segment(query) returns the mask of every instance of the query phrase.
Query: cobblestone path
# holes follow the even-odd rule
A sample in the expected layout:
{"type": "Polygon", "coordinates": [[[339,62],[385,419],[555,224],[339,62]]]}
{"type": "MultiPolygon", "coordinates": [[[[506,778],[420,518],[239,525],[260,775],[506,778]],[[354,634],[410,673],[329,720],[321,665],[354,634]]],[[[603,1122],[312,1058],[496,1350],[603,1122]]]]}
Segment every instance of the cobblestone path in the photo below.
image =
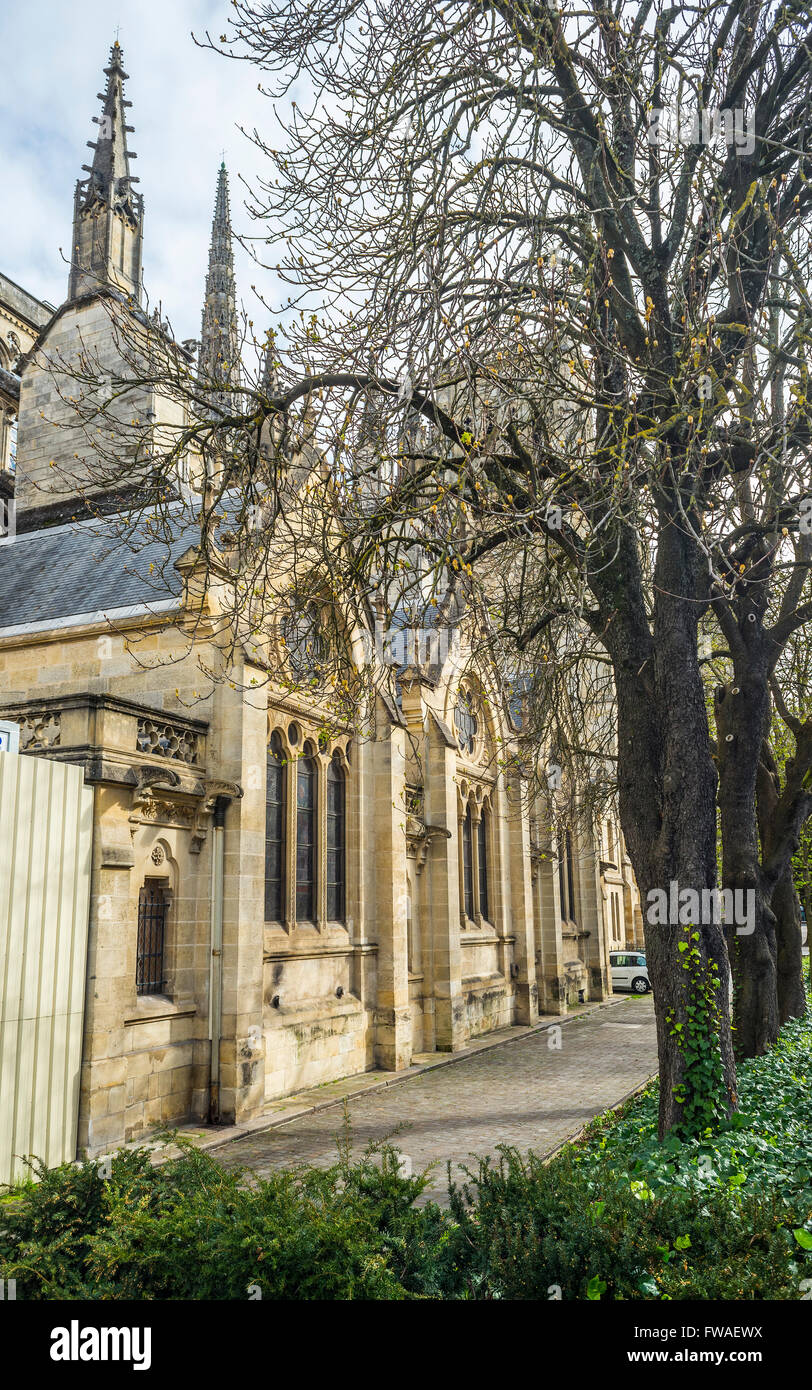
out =
{"type": "MultiPolygon", "coordinates": [[[[494,1154],[499,1142],[544,1153],[578,1131],[591,1117],[618,1102],[656,1070],[656,1043],[652,999],[619,998],[616,1004],[562,1024],[558,1038],[544,1029],[415,1077],[348,1100],[354,1152],[398,1132],[391,1142],[411,1161],[412,1172],[437,1162],[426,1197],[444,1202],[447,1187],[446,1162],[451,1161],[453,1173],[473,1155],[494,1154]]],[[[231,1142],[214,1152],[223,1167],[245,1166],[263,1176],[275,1169],[305,1163],[327,1166],[336,1159],[336,1139],[343,1126],[343,1109],[339,1106],[304,1115],[281,1126],[231,1142]]]]}

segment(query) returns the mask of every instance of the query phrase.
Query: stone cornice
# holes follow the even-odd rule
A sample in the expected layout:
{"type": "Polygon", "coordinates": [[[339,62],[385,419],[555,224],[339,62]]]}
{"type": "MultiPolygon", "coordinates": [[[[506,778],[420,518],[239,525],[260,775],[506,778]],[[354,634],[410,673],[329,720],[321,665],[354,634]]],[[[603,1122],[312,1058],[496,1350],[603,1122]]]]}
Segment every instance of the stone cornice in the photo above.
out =
{"type": "Polygon", "coordinates": [[[30,697],[5,701],[0,706],[3,710],[12,708],[21,712],[36,711],[44,708],[62,711],[81,708],[106,709],[139,717],[159,718],[185,727],[197,733],[206,733],[210,723],[205,720],[134,701],[104,692],[78,692],[66,695],[30,697]]]}

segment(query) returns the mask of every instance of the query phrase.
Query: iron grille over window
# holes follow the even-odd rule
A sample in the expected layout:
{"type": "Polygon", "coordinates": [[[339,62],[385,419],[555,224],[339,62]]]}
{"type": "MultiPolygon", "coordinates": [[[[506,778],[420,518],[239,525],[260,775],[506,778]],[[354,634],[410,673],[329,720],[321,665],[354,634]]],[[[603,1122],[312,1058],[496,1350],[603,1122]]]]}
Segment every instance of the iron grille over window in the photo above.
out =
{"type": "Polygon", "coordinates": [[[266,801],[265,874],[265,921],[281,922],[285,917],[284,898],[286,838],[285,833],[286,807],[286,787],[285,764],[280,737],[276,732],[272,737],[267,759],[266,801]]]}
{"type": "Polygon", "coordinates": [[[344,922],[345,913],[345,788],[344,773],[338,758],[333,756],[327,771],[326,841],[327,853],[327,920],[344,922]]]}
{"type": "Polygon", "coordinates": [[[479,897],[479,909],[480,915],[485,921],[489,919],[487,843],[487,835],[486,814],[483,808],[477,829],[478,841],[479,897]]]}
{"type": "Polygon", "coordinates": [[[317,772],[315,758],[311,755],[310,744],[305,744],[305,755],[299,761],[297,771],[297,827],[296,850],[296,920],[312,921],[314,916],[314,897],[317,791],[317,772]]]}
{"type": "Polygon", "coordinates": [[[464,910],[467,917],[473,920],[474,912],[472,821],[470,807],[468,807],[463,822],[463,875],[464,897],[464,910]]]}
{"type": "Polygon", "coordinates": [[[139,905],[136,974],[137,994],[161,994],[165,992],[164,961],[166,926],[169,902],[167,891],[162,884],[147,880],[140,890],[139,905]]]}

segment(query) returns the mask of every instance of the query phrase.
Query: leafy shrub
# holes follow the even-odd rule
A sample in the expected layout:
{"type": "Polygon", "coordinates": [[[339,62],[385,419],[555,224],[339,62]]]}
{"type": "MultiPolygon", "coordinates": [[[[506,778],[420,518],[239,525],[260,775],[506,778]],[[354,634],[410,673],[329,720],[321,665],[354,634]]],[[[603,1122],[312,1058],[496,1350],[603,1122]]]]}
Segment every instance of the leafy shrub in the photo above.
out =
{"type": "MultiPolygon", "coordinates": [[[[87,1266],[91,1239],[104,1223],[108,1196],[107,1184],[97,1163],[65,1164],[50,1169],[37,1160],[32,1165],[38,1181],[21,1185],[2,1209],[3,1228],[0,1232],[0,1276],[17,1280],[20,1297],[36,1298],[85,1299],[97,1296],[93,1283],[88,1279],[87,1266]]],[[[151,1167],[148,1154],[143,1151],[120,1151],[112,1161],[114,1188],[139,1194],[143,1201],[149,1201],[164,1177],[151,1167]]]]}
{"type": "Polygon", "coordinates": [[[95,1163],[38,1170],[41,1180],[10,1213],[0,1239],[0,1261],[5,1277],[16,1279],[20,1298],[137,1299],[243,1299],[255,1294],[274,1299],[402,1299],[440,1291],[447,1219],[438,1209],[422,1212],[413,1205],[427,1183],[427,1177],[403,1178],[397,1170],[398,1156],[386,1147],[352,1163],[345,1151],[330,1169],[304,1168],[257,1181],[238,1170],[225,1172],[211,1156],[184,1144],[183,1156],[154,1169],[143,1152],[121,1152],[112,1159],[110,1178],[103,1180],[95,1163]]]}
{"type": "Polygon", "coordinates": [[[642,1181],[598,1183],[586,1193],[582,1171],[570,1151],[545,1165],[540,1159],[505,1148],[496,1164],[484,1159],[464,1184],[452,1189],[451,1210],[456,1222],[457,1262],[465,1270],[467,1291],[470,1297],[520,1299],[798,1299],[807,1257],[792,1232],[797,1212],[779,1198],[718,1192],[710,1202],[694,1188],[673,1188],[656,1196],[642,1181]]]}

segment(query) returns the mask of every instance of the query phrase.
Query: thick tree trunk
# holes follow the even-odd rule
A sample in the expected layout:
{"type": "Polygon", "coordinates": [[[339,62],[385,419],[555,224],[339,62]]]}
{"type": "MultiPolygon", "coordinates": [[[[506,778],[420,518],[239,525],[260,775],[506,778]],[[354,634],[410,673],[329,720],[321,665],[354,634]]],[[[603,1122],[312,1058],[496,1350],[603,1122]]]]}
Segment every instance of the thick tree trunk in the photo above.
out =
{"type": "Polygon", "coordinates": [[[695,556],[683,528],[672,525],[662,531],[657,565],[655,641],[642,610],[636,612],[628,596],[635,591],[632,575],[617,599],[616,616],[604,637],[615,669],[618,721],[618,779],[621,822],[642,898],[648,966],[654,992],[660,1072],[660,1137],[676,1126],[696,1130],[706,1126],[735,1106],[735,1072],[728,1005],[729,965],[722,926],[714,920],[686,922],[671,912],[674,892],[701,900],[716,884],[716,780],[697,652],[695,605],[686,598],[696,592],[695,556]],[[666,921],[656,907],[667,901],[666,921]]]}
{"type": "Polygon", "coordinates": [[[779,877],[773,893],[772,906],[776,921],[777,981],[779,1024],[783,1024],[789,1019],[802,1017],[806,1012],[806,999],[803,980],[803,965],[801,931],[800,906],[792,875],[791,861],[779,877]]]}
{"type": "MultiPolygon", "coordinates": [[[[774,878],[771,904],[775,925],[778,1027],[792,1017],[802,1017],[806,1010],[806,998],[803,974],[800,904],[794,882],[792,856],[799,837],[788,805],[794,789],[792,784],[803,777],[804,764],[791,760],[787,763],[788,783],[782,795],[779,771],[769,742],[765,740],[760,759],[757,788],[757,806],[763,865],[772,866],[774,878]]],[[[805,737],[796,750],[803,758],[805,737]]],[[[803,799],[798,807],[799,815],[804,813],[803,799]]]]}
{"type": "MultiPolygon", "coordinates": [[[[779,1024],[777,984],[777,955],[775,921],[769,901],[759,885],[752,889],[753,896],[749,910],[753,916],[752,931],[748,923],[742,935],[738,926],[726,930],[733,980],[733,1038],[736,1057],[741,1059],[763,1055],[778,1038],[779,1024]]],[[[725,875],[726,887],[730,879],[725,875]]]]}
{"type": "Polygon", "coordinates": [[[779,1032],[775,922],[770,903],[773,888],[762,872],[756,803],[759,763],[769,712],[769,697],[766,667],[762,672],[753,659],[753,669],[737,677],[731,685],[718,688],[715,701],[718,742],[719,790],[718,796],[722,841],[722,877],[724,889],[733,895],[729,905],[736,919],[726,921],[725,930],[733,978],[733,1037],[736,1056],[743,1059],[763,1054],[776,1040],[779,1032]]]}

